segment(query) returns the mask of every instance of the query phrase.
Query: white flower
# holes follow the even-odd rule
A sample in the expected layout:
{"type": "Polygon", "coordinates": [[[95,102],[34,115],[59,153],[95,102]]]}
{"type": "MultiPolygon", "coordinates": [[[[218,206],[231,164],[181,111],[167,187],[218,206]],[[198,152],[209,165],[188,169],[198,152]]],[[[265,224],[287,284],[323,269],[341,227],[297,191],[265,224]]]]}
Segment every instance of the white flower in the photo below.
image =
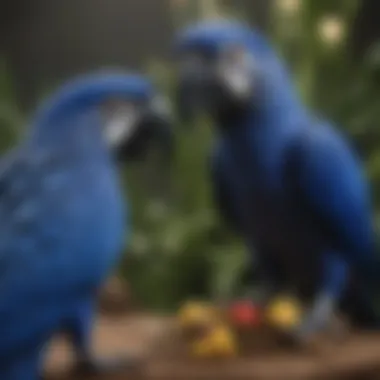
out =
{"type": "Polygon", "coordinates": [[[320,38],[324,43],[335,46],[341,42],[344,36],[345,30],[344,24],[341,18],[334,16],[327,16],[321,20],[318,25],[318,34],[320,38]]]}
{"type": "Polygon", "coordinates": [[[277,0],[276,3],[276,7],[282,12],[289,15],[292,15],[299,11],[301,5],[301,1],[299,0],[277,0]]]}

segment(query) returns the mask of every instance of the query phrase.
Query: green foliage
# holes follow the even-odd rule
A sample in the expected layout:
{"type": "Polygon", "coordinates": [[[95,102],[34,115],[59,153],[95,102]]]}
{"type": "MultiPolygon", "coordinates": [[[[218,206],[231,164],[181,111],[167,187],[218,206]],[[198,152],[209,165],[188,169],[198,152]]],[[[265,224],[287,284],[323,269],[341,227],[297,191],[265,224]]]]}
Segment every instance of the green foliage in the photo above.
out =
{"type": "MultiPolygon", "coordinates": [[[[225,285],[225,279],[232,283],[234,279],[229,280],[227,276],[219,276],[232,268],[226,259],[231,256],[231,249],[238,251],[234,246],[226,250],[235,241],[223,228],[215,211],[211,199],[207,157],[210,149],[210,127],[206,121],[200,121],[197,128],[187,130],[178,128],[175,157],[166,178],[166,191],[157,196],[161,189],[155,181],[148,186],[146,180],[152,180],[151,175],[143,175],[151,169],[152,161],[130,165],[126,174],[130,197],[133,201],[133,232],[131,242],[122,267],[124,272],[131,283],[138,299],[147,306],[160,308],[176,307],[184,297],[203,297],[228,291],[230,287],[225,285]]],[[[162,175],[166,170],[157,170],[162,175]]]]}

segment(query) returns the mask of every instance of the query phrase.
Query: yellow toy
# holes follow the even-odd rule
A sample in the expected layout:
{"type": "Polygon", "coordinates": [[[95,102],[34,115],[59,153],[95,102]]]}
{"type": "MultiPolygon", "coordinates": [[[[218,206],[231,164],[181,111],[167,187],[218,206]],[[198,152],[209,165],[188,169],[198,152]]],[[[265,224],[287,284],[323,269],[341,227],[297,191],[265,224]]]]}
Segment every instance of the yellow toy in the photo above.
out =
{"type": "Polygon", "coordinates": [[[205,302],[188,301],[179,311],[178,318],[179,324],[182,329],[186,329],[194,327],[204,327],[212,325],[219,321],[220,317],[219,313],[215,307],[205,302]]]}
{"type": "Polygon", "coordinates": [[[290,297],[278,297],[268,308],[266,312],[266,319],[268,323],[279,329],[284,330],[289,330],[296,326],[299,323],[302,316],[302,310],[301,306],[294,298],[290,297]]]}
{"type": "Polygon", "coordinates": [[[226,326],[219,324],[209,331],[208,334],[201,339],[192,343],[191,348],[191,353],[193,356],[206,358],[217,357],[233,357],[237,355],[238,349],[236,339],[232,331],[226,326]]]}

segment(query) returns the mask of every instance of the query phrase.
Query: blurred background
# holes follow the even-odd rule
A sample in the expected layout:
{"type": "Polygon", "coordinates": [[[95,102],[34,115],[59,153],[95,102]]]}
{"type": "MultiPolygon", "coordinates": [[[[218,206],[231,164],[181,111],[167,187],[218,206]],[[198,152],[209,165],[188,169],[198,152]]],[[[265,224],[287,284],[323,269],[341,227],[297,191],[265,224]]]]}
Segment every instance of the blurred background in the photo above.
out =
{"type": "MultiPolygon", "coordinates": [[[[105,66],[119,66],[148,73],[169,96],[173,83],[170,65],[170,45],[177,29],[195,20],[225,16],[243,19],[268,34],[289,65],[304,101],[317,111],[333,119],[347,133],[362,156],[372,183],[376,210],[380,211],[380,52],[380,2],[374,0],[108,0],[0,0],[0,147],[3,152],[15,142],[27,127],[28,116],[40,98],[57,85],[74,75],[105,66]]],[[[244,250],[238,239],[225,228],[213,206],[210,195],[207,160],[212,136],[205,119],[194,129],[185,131],[177,124],[178,140],[176,156],[171,166],[164,165],[154,150],[146,161],[127,166],[124,173],[127,195],[131,203],[134,233],[119,269],[120,275],[127,280],[135,297],[144,306],[152,309],[169,310],[188,297],[213,298],[228,297],[242,292],[240,278],[246,260],[244,250]]]]}

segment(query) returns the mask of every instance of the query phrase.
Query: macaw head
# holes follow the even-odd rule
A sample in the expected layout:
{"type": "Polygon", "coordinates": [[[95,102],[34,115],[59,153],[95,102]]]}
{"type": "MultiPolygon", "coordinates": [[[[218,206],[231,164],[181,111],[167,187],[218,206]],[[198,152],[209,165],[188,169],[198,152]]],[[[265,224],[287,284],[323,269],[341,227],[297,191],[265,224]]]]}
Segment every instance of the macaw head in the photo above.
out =
{"type": "Polygon", "coordinates": [[[178,92],[177,97],[180,116],[187,118],[193,116],[195,111],[206,111],[212,115],[221,118],[228,115],[239,114],[253,107],[259,110],[274,111],[272,106],[285,107],[294,100],[294,96],[288,73],[268,41],[263,35],[249,27],[237,22],[220,20],[222,21],[204,22],[187,28],[180,33],[175,43],[174,49],[178,68],[178,92]]]}
{"type": "Polygon", "coordinates": [[[158,93],[150,81],[141,75],[126,73],[118,71],[102,71],[76,78],[68,82],[51,95],[38,111],[32,124],[35,133],[58,140],[64,133],[63,129],[78,129],[82,128],[81,121],[84,115],[97,116],[86,123],[90,125],[92,120],[100,121],[101,132],[110,150],[118,160],[141,158],[153,139],[162,144],[169,153],[172,147],[172,123],[170,108],[163,95],[158,93]]]}

